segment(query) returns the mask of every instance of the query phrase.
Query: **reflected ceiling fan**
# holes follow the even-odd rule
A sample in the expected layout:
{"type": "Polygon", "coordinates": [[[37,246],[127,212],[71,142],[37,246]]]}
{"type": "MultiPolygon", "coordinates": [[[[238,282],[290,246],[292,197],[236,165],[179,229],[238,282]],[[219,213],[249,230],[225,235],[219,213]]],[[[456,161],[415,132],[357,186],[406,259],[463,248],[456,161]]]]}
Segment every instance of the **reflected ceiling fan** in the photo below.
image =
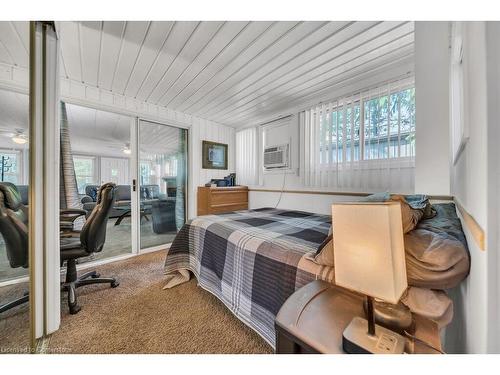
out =
{"type": "Polygon", "coordinates": [[[86,142],[94,142],[98,144],[102,147],[106,148],[113,151],[121,150],[124,154],[129,155],[131,154],[131,151],[130,142],[121,142],[116,140],[106,139],[83,139],[80,141],[84,144],[86,142]]]}
{"type": "Polygon", "coordinates": [[[17,143],[15,144],[23,145],[27,143],[28,141],[28,135],[26,134],[26,130],[19,128],[14,129],[14,132],[12,129],[4,128],[0,128],[0,135],[1,137],[10,138],[12,142],[17,143]]]}

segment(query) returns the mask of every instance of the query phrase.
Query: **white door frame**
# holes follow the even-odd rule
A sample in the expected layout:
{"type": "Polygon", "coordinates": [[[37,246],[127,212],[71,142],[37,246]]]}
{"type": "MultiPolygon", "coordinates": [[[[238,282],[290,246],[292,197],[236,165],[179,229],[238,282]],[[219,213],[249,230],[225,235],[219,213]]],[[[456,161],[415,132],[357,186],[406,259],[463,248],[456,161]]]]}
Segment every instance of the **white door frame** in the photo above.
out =
{"type": "Polygon", "coordinates": [[[134,222],[132,222],[132,231],[137,237],[135,240],[135,245],[137,246],[137,250],[136,254],[142,254],[170,248],[170,243],[158,245],[142,249],[140,245],[140,228],[139,205],[140,199],[139,195],[140,191],[140,181],[139,177],[140,163],[140,126],[141,122],[144,122],[186,130],[186,172],[186,185],[185,187],[186,191],[184,199],[185,209],[185,221],[188,217],[189,187],[190,176],[189,169],[189,127],[187,126],[172,125],[167,123],[142,117],[136,117],[136,131],[130,133],[135,135],[135,139],[131,139],[131,146],[132,154],[136,159],[130,164],[134,164],[135,176],[131,169],[131,176],[136,179],[137,187],[137,191],[132,193],[136,200],[136,211],[132,210],[132,214],[135,219],[136,223],[134,228],[134,222]]]}
{"type": "Polygon", "coordinates": [[[59,171],[60,159],[59,110],[59,45],[54,25],[49,22],[30,21],[30,86],[29,90],[30,102],[29,130],[30,134],[29,213],[30,309],[30,342],[33,349],[37,339],[53,332],[59,328],[60,320],[60,275],[59,268],[60,260],[59,221],[54,219],[59,217],[59,171]]]}
{"type": "Polygon", "coordinates": [[[130,146],[131,152],[130,159],[130,183],[132,191],[131,192],[131,227],[132,253],[136,255],[140,253],[140,216],[139,214],[140,210],[139,203],[140,205],[139,188],[139,162],[140,158],[139,153],[139,121],[138,117],[134,117],[130,128],[130,146]]]}

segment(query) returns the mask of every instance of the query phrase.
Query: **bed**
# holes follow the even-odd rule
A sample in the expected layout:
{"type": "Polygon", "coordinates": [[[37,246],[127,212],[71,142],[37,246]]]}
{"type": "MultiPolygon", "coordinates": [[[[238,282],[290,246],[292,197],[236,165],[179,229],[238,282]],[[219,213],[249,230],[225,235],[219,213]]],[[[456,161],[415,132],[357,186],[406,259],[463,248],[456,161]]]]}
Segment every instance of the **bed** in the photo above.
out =
{"type": "MultiPolygon", "coordinates": [[[[274,319],[281,306],[295,290],[316,279],[332,282],[334,278],[333,267],[318,265],[308,259],[308,255],[315,252],[328,235],[331,224],[331,216],[282,209],[264,208],[217,215],[201,216],[185,224],[180,231],[169,249],[165,264],[165,274],[170,275],[183,271],[184,278],[188,278],[187,271],[192,272],[198,281],[199,285],[216,296],[242,321],[259,334],[274,348],[275,342],[274,319]]],[[[178,278],[171,286],[183,281],[178,278]]]]}
{"type": "MultiPolygon", "coordinates": [[[[264,208],[216,215],[201,216],[185,224],[172,243],[165,260],[166,289],[188,281],[192,272],[200,286],[220,299],[234,315],[264,338],[271,346],[275,346],[274,320],[281,306],[294,291],[316,279],[334,283],[334,270],[332,266],[320,265],[313,260],[318,249],[328,236],[331,225],[331,216],[282,209],[264,208]]],[[[422,220],[414,230],[405,235],[408,282],[410,287],[406,296],[402,299],[405,304],[419,313],[430,304],[436,310],[428,312],[448,325],[453,315],[453,307],[444,290],[455,286],[467,276],[470,268],[470,259],[465,239],[453,203],[436,205],[434,218],[422,220]]]]}

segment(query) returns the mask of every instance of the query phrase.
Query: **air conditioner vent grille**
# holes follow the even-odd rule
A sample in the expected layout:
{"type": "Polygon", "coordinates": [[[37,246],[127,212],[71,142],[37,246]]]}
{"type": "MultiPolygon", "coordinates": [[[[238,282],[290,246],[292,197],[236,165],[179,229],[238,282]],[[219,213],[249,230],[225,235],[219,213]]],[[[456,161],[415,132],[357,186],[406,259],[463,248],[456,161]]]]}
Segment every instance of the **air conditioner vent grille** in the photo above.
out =
{"type": "Polygon", "coordinates": [[[289,144],[284,145],[276,146],[265,148],[264,153],[264,168],[268,169],[283,168],[288,168],[289,164],[289,144]]]}

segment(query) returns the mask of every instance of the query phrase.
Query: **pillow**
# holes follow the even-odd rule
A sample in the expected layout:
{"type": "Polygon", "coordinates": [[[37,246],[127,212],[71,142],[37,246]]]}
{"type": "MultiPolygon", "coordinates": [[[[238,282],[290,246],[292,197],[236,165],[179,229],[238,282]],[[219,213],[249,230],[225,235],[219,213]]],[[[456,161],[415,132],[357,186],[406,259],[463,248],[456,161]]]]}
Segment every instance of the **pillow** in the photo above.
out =
{"type": "Polygon", "coordinates": [[[404,196],[400,195],[391,195],[390,201],[399,201],[401,205],[401,209],[403,229],[403,233],[407,233],[413,230],[417,225],[424,215],[423,210],[418,209],[414,209],[409,205],[404,196]]]}
{"type": "Polygon", "coordinates": [[[97,185],[92,187],[88,189],[88,194],[92,199],[95,203],[97,201],[98,189],[97,185]]]}
{"type": "Polygon", "coordinates": [[[425,215],[425,210],[430,204],[426,195],[413,195],[407,196],[390,194],[386,192],[382,193],[376,193],[363,198],[362,201],[371,202],[399,201],[401,205],[403,228],[403,232],[407,233],[414,229],[418,223],[425,215]]]}
{"type": "Polygon", "coordinates": [[[440,329],[446,326],[452,321],[453,315],[453,302],[444,291],[419,288],[415,287],[409,287],[406,292],[401,298],[401,302],[409,308],[411,312],[425,317],[436,322],[438,324],[438,328],[440,329]]]}
{"type": "Polygon", "coordinates": [[[323,249],[333,238],[333,234],[331,232],[332,228],[330,226],[330,231],[324,241],[321,243],[316,252],[316,254],[319,254],[323,249]]]}
{"type": "Polygon", "coordinates": [[[433,217],[436,215],[436,211],[431,204],[428,197],[425,195],[414,194],[416,195],[406,195],[405,198],[409,205],[414,209],[423,210],[423,219],[428,219],[433,217]]]}
{"type": "Polygon", "coordinates": [[[330,266],[334,266],[334,253],[333,236],[330,234],[323,242],[319,247],[313,259],[314,262],[320,265],[330,266]]]}
{"type": "Polygon", "coordinates": [[[456,286],[467,277],[470,270],[470,257],[465,237],[453,203],[433,205],[436,212],[435,217],[421,221],[415,230],[405,235],[405,244],[408,284],[413,286],[436,289],[448,289],[456,286]]]}
{"type": "Polygon", "coordinates": [[[368,196],[362,198],[361,201],[372,202],[384,202],[389,200],[390,198],[390,194],[387,192],[380,192],[378,193],[372,194],[368,196]]]}

